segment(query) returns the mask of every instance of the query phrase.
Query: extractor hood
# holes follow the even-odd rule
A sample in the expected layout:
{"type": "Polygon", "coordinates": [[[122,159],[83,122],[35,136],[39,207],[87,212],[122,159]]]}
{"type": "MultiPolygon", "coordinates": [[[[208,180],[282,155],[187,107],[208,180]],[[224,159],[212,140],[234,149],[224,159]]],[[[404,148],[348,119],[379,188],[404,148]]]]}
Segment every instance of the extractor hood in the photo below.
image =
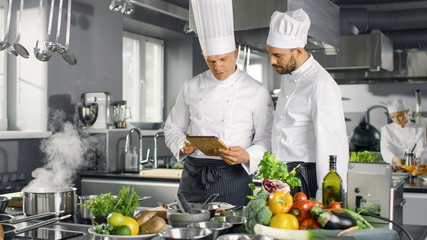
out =
{"type": "MultiPolygon", "coordinates": [[[[275,11],[279,11],[284,12],[301,8],[307,12],[311,20],[311,26],[308,33],[309,37],[307,49],[312,49],[339,48],[339,7],[328,0],[233,0],[233,17],[236,42],[242,43],[256,49],[264,51],[268,33],[271,16],[275,11]]],[[[190,4],[189,19],[189,31],[196,32],[190,4]]]]}
{"type": "Polygon", "coordinates": [[[314,57],[323,67],[329,71],[338,70],[362,69],[372,71],[381,71],[379,70],[393,71],[393,42],[381,32],[374,32],[376,33],[340,36],[340,48],[337,54],[326,54],[322,51],[314,51],[310,52],[314,57]]]}

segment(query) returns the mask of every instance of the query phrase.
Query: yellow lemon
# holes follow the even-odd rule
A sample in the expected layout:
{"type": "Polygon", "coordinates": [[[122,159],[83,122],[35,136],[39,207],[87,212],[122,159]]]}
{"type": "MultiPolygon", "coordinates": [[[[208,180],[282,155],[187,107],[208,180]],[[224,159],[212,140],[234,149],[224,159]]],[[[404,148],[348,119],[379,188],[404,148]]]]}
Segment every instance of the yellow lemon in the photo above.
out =
{"type": "Polygon", "coordinates": [[[139,225],[137,221],[134,218],[126,216],[123,218],[125,218],[124,225],[128,226],[131,231],[131,235],[138,235],[139,231],[139,225]]]}

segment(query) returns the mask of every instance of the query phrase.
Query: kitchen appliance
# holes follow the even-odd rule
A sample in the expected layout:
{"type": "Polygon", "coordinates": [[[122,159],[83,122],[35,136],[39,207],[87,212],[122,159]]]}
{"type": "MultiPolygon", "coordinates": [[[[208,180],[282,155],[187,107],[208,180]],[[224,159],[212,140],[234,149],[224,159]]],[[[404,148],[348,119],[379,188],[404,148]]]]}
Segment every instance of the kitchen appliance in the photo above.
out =
{"type": "Polygon", "coordinates": [[[111,172],[119,172],[124,170],[124,153],[126,136],[129,130],[127,129],[105,129],[81,128],[79,132],[82,141],[86,143],[87,151],[84,156],[85,160],[85,166],[81,169],[84,171],[111,172]]]}
{"type": "Polygon", "coordinates": [[[97,117],[95,121],[90,127],[90,128],[94,128],[105,129],[111,127],[112,125],[111,117],[109,109],[110,109],[111,98],[109,92],[86,92],[88,93],[83,93],[81,96],[81,101],[83,105],[84,106],[88,107],[94,104],[98,104],[98,110],[97,117]]]}
{"type": "Polygon", "coordinates": [[[131,114],[130,107],[126,106],[127,102],[126,100],[118,100],[120,101],[116,101],[110,104],[112,113],[111,113],[114,124],[116,127],[117,128],[126,128],[126,120],[130,118],[131,118],[131,114]]]}
{"type": "Polygon", "coordinates": [[[391,123],[392,121],[389,115],[386,107],[381,105],[376,105],[369,107],[363,120],[353,131],[350,140],[350,151],[361,151],[365,150],[370,151],[380,151],[380,131],[370,124],[370,111],[376,108],[385,108],[385,114],[387,118],[387,123],[391,123]]]}
{"type": "MultiPolygon", "coordinates": [[[[360,208],[368,210],[372,214],[390,219],[396,223],[402,225],[403,223],[403,205],[407,202],[403,198],[403,179],[392,179],[392,166],[387,163],[373,163],[349,162],[348,169],[348,178],[347,203],[347,208],[353,210],[360,209],[360,208]]],[[[365,219],[376,227],[386,227],[399,231],[393,224],[373,217],[366,216],[365,219]]]]}

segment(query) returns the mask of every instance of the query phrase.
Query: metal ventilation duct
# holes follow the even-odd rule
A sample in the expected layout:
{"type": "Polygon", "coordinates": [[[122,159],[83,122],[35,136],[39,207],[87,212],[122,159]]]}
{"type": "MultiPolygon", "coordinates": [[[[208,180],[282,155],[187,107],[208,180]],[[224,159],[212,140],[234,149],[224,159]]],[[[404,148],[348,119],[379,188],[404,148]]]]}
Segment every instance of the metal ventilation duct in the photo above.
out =
{"type": "Polygon", "coordinates": [[[380,32],[375,33],[354,35],[340,36],[340,49],[336,55],[327,55],[323,52],[317,51],[310,52],[314,57],[325,69],[330,70],[363,69],[373,71],[381,71],[379,70],[393,71],[393,48],[392,41],[380,32]]]}

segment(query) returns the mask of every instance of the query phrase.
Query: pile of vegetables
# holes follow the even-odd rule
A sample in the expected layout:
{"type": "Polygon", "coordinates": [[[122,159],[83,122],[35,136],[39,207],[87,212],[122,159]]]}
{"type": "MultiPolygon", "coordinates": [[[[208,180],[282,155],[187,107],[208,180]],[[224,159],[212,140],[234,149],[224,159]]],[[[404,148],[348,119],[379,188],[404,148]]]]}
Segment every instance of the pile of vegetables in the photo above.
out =
{"type": "MultiPolygon", "coordinates": [[[[297,186],[301,186],[301,182],[299,178],[295,177],[295,169],[288,173],[287,165],[284,163],[276,159],[276,157],[270,152],[266,152],[258,165],[258,172],[256,177],[263,179],[262,184],[262,191],[258,192],[258,194],[263,192],[272,193],[279,191],[290,193],[291,189],[297,186]]],[[[255,185],[250,183],[250,188],[255,191],[255,185]]],[[[249,198],[253,198],[250,195],[249,198]]]]}
{"type": "Polygon", "coordinates": [[[362,152],[353,152],[351,153],[349,161],[352,162],[374,162],[375,158],[369,151],[366,150],[362,152]]]}
{"type": "Polygon", "coordinates": [[[108,216],[110,213],[115,212],[122,214],[122,215],[132,217],[135,209],[139,204],[139,197],[136,193],[133,187],[123,186],[120,190],[117,198],[110,193],[106,193],[98,195],[90,199],[85,203],[84,207],[90,210],[94,216],[108,216]]]}
{"type": "Polygon", "coordinates": [[[361,215],[351,210],[342,208],[340,203],[336,202],[332,203],[325,208],[322,203],[308,199],[305,193],[299,192],[294,195],[280,191],[271,194],[265,192],[258,194],[255,198],[250,200],[243,212],[247,220],[245,228],[248,233],[254,233],[255,225],[262,225],[274,228],[294,230],[329,229],[352,231],[359,229],[374,228],[361,215]]]}

